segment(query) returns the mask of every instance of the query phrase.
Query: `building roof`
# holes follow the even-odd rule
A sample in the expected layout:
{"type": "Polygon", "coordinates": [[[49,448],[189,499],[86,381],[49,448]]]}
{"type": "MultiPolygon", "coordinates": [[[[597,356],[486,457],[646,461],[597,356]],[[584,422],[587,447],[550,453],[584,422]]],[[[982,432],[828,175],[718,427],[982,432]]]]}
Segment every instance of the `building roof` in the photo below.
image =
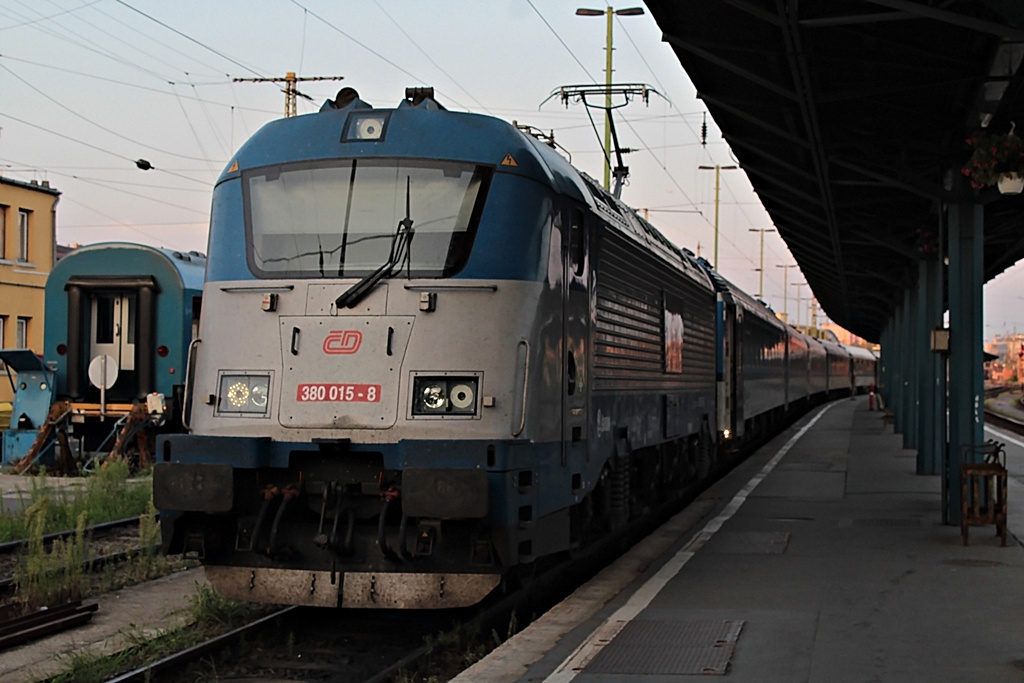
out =
{"type": "Polygon", "coordinates": [[[907,289],[917,281],[919,260],[939,256],[941,214],[945,203],[976,202],[985,206],[985,279],[991,279],[1024,256],[1024,198],[1000,198],[995,189],[972,191],[959,171],[971,154],[964,140],[986,122],[989,130],[1005,133],[1016,116],[1024,130],[1024,75],[1019,68],[1024,51],[1024,4],[1013,0],[710,0],[701,2],[647,0],[647,5],[711,113],[826,313],[836,324],[875,342],[907,289]]]}
{"type": "Polygon", "coordinates": [[[50,186],[48,180],[38,181],[33,180],[28,182],[7,178],[0,174],[0,185],[11,185],[46,193],[55,196],[59,196],[61,192],[50,186]]]}

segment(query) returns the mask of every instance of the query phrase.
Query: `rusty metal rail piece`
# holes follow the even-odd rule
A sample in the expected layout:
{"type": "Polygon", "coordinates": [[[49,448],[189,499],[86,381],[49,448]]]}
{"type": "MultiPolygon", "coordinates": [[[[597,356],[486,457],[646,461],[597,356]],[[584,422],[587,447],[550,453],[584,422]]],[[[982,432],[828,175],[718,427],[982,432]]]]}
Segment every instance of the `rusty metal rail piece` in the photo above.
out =
{"type": "Polygon", "coordinates": [[[0,623],[0,650],[4,649],[65,630],[88,622],[98,607],[98,603],[90,603],[83,605],[81,600],[65,605],[35,612],[0,623]]]}

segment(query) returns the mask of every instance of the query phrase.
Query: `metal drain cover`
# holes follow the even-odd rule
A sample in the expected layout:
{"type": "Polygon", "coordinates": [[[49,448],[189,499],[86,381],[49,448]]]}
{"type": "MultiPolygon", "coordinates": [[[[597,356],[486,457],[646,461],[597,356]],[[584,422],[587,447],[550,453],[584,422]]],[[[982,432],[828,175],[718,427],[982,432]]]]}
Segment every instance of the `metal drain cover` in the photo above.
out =
{"type": "Polygon", "coordinates": [[[745,621],[739,620],[718,621],[714,620],[669,621],[657,620],[634,620],[627,624],[617,636],[595,656],[584,669],[585,673],[599,674],[670,675],[699,674],[725,675],[745,621]]]}

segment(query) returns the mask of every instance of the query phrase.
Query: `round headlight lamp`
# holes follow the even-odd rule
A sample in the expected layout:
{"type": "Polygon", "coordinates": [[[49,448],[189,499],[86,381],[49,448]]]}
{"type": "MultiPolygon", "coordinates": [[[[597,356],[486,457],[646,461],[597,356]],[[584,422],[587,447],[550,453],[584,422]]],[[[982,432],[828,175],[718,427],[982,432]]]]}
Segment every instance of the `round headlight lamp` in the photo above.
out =
{"type": "Polygon", "coordinates": [[[445,393],[445,388],[443,384],[427,384],[422,387],[421,392],[421,402],[424,408],[431,410],[442,410],[446,407],[447,401],[445,393]]]}
{"type": "Polygon", "coordinates": [[[268,397],[267,387],[262,384],[256,384],[251,388],[250,399],[253,405],[262,408],[267,405],[268,397]]]}
{"type": "Polygon", "coordinates": [[[249,386],[243,382],[236,382],[228,388],[227,397],[231,405],[237,408],[241,408],[245,406],[249,400],[250,394],[249,386]]]}
{"type": "Polygon", "coordinates": [[[453,407],[460,410],[465,410],[472,407],[475,403],[475,392],[471,386],[464,383],[460,383],[451,387],[450,398],[453,407]]]}

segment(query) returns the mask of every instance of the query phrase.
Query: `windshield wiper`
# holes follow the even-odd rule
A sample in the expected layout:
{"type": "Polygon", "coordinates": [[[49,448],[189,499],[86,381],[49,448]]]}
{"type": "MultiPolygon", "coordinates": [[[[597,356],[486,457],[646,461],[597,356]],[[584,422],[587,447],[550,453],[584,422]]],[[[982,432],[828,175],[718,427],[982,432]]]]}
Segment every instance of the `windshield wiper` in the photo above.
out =
{"type": "Polygon", "coordinates": [[[406,204],[406,217],[399,222],[393,238],[390,252],[387,260],[378,269],[366,276],[338,297],[334,303],[339,310],[343,305],[353,309],[383,278],[390,276],[394,271],[395,267],[410,259],[410,246],[414,233],[410,209],[411,177],[407,175],[406,204]]]}

